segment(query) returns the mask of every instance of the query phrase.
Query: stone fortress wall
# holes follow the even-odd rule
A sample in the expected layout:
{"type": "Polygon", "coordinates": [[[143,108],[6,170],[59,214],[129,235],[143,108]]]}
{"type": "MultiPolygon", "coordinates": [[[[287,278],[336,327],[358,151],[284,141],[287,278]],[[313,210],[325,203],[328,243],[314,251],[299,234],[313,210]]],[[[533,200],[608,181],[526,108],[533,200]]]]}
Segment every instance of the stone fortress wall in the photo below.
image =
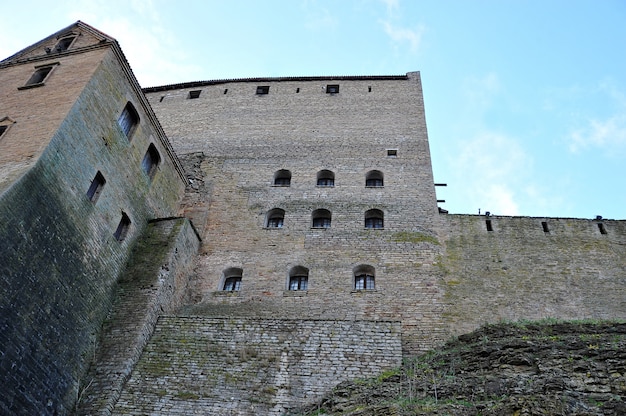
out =
{"type": "Polygon", "coordinates": [[[403,357],[433,348],[451,336],[469,332],[484,323],[520,319],[626,319],[626,221],[618,220],[450,215],[438,209],[429,152],[420,75],[266,78],[197,82],[140,89],[115,40],[80,22],[0,62],[0,128],[0,172],[0,283],[0,412],[19,414],[124,414],[214,412],[238,414],[280,414],[304,402],[313,402],[336,383],[348,379],[373,376],[399,364],[403,357]],[[130,102],[139,120],[131,136],[124,132],[118,120],[130,102]],[[41,65],[55,68],[40,85],[20,88],[41,65]],[[99,173],[107,180],[95,199],[90,190],[99,173]],[[130,221],[121,239],[116,230],[123,212],[130,221]],[[67,36],[74,38],[66,51],[55,49],[67,36]]]}

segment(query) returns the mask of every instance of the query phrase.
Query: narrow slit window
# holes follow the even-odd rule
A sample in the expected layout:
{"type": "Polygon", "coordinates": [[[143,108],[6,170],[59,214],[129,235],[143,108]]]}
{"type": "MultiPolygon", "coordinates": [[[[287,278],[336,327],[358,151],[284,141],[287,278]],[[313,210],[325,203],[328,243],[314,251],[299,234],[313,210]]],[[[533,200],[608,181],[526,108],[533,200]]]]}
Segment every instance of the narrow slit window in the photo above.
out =
{"type": "Polygon", "coordinates": [[[493,231],[492,222],[491,220],[486,220],[485,222],[487,231],[493,231]]]}
{"type": "Polygon", "coordinates": [[[598,228],[601,234],[605,235],[608,234],[608,233],[604,224],[602,223],[598,223],[598,228]]]}
{"type": "Polygon", "coordinates": [[[4,125],[0,125],[0,136],[1,138],[4,133],[5,133],[8,128],[8,126],[4,125]]]}
{"type": "Polygon", "coordinates": [[[191,90],[193,91],[189,91],[189,99],[195,99],[199,98],[200,95],[202,91],[200,90],[191,90]]]}
{"type": "Polygon", "coordinates": [[[122,212],[122,217],[114,234],[114,238],[118,241],[120,242],[125,240],[126,239],[131,222],[129,217],[128,217],[126,213],[122,212]]]}
{"type": "Polygon", "coordinates": [[[300,87],[296,88],[296,93],[299,93],[300,92],[300,88],[298,88],[300,87]]]}
{"type": "Polygon", "coordinates": [[[223,95],[224,94],[225,96],[228,92],[228,89],[224,89],[223,95]]]}
{"type": "Polygon", "coordinates": [[[370,86],[368,86],[368,92],[371,92],[372,91],[372,87],[370,86]]]}
{"type": "Polygon", "coordinates": [[[542,224],[542,228],[544,232],[545,233],[549,233],[550,231],[548,225],[549,224],[545,221],[542,221],[541,224],[542,224]]]}
{"type": "Polygon", "coordinates": [[[142,162],[142,169],[148,176],[151,180],[153,178],[156,172],[161,160],[159,153],[154,144],[150,144],[142,162]]]}
{"type": "Polygon", "coordinates": [[[91,202],[96,203],[102,191],[106,181],[103,175],[98,171],[93,179],[89,188],[87,192],[87,196],[91,202]]]}
{"type": "Polygon", "coordinates": [[[118,119],[118,123],[120,127],[126,136],[130,141],[134,133],[139,122],[139,116],[133,105],[128,101],[126,105],[118,119]]]}

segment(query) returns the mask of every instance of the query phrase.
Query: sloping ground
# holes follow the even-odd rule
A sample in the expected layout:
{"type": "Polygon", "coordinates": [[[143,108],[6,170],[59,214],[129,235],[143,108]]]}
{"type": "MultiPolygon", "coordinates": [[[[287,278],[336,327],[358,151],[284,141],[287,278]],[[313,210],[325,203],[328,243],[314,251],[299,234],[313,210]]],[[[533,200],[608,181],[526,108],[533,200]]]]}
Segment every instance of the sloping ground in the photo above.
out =
{"type": "Polygon", "coordinates": [[[626,415],[626,324],[611,322],[592,323],[571,322],[567,323],[535,323],[501,324],[488,326],[449,342],[440,349],[414,359],[406,360],[402,368],[382,374],[377,379],[343,383],[317,405],[291,412],[296,415],[481,415],[626,415]]]}

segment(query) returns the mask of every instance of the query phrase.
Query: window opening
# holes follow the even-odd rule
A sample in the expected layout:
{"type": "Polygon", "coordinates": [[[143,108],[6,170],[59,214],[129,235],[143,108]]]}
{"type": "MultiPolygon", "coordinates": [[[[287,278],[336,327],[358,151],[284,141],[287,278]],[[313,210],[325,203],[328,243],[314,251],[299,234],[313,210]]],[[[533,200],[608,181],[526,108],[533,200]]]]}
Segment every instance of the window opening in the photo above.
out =
{"type": "Polygon", "coordinates": [[[368,86],[368,92],[371,92],[372,91],[372,87],[370,86],[368,86]]]}
{"type": "Polygon", "coordinates": [[[602,223],[598,223],[598,228],[601,234],[602,234],[604,235],[609,233],[607,231],[604,224],[602,223]]]}
{"type": "Polygon", "coordinates": [[[106,182],[106,180],[99,170],[93,179],[89,188],[87,192],[87,196],[91,202],[96,203],[106,182]]]}
{"type": "Polygon", "coordinates": [[[228,91],[228,89],[224,89],[224,93],[222,94],[226,95],[228,91]]]}
{"type": "Polygon", "coordinates": [[[541,224],[542,224],[542,228],[544,232],[545,233],[549,233],[549,229],[548,224],[546,221],[542,221],[541,224]]]}
{"type": "Polygon", "coordinates": [[[222,287],[222,291],[232,291],[230,292],[240,291],[241,287],[242,278],[242,274],[243,270],[240,268],[228,268],[223,273],[223,279],[224,283],[222,287]]]}
{"type": "Polygon", "coordinates": [[[0,125],[0,137],[2,137],[2,136],[8,128],[8,126],[4,125],[0,125]]]}
{"type": "Polygon", "coordinates": [[[354,290],[375,290],[375,271],[374,267],[367,265],[362,265],[354,268],[354,290]]]}
{"type": "Polygon", "coordinates": [[[283,186],[287,187],[290,186],[291,177],[291,173],[289,170],[281,169],[274,174],[274,186],[283,186]]]}
{"type": "Polygon", "coordinates": [[[306,268],[301,266],[297,266],[292,268],[290,272],[289,283],[289,290],[294,291],[299,291],[297,290],[306,291],[308,288],[308,280],[309,270],[306,268]]]}
{"type": "Polygon", "coordinates": [[[269,86],[257,86],[256,93],[258,95],[265,95],[269,93],[269,86]]]}
{"type": "Polygon", "coordinates": [[[10,117],[7,116],[0,119],[0,138],[7,132],[11,125],[15,123],[10,117]]]}
{"type": "Polygon", "coordinates": [[[37,68],[23,87],[19,87],[18,89],[23,89],[38,86],[43,86],[46,79],[47,79],[51,72],[57,64],[49,65],[37,68]]]}
{"type": "Polygon", "coordinates": [[[331,224],[331,212],[325,209],[318,209],[313,212],[312,217],[312,228],[330,228],[331,224]]]}
{"type": "Polygon", "coordinates": [[[151,180],[153,178],[156,172],[161,160],[159,153],[154,144],[150,144],[146,153],[142,161],[142,169],[148,176],[151,180]]]}
{"type": "Polygon", "coordinates": [[[383,187],[384,185],[384,180],[382,172],[375,170],[371,171],[366,174],[366,182],[365,186],[368,187],[383,187]]]}
{"type": "Polygon", "coordinates": [[[125,135],[130,140],[134,132],[139,121],[139,116],[133,105],[128,101],[126,105],[118,119],[118,123],[125,135]]]}
{"type": "Polygon", "coordinates": [[[333,94],[339,93],[339,85],[337,84],[328,84],[326,88],[326,93],[333,94]]]}
{"type": "Polygon", "coordinates": [[[61,38],[55,47],[55,52],[62,52],[68,50],[71,45],[76,38],[76,36],[73,36],[69,37],[61,38]]]}
{"type": "Polygon", "coordinates": [[[114,234],[114,238],[119,242],[124,241],[126,237],[131,223],[130,219],[127,215],[126,213],[122,212],[122,217],[114,234]]]}
{"type": "Polygon", "coordinates": [[[159,102],[162,102],[164,100],[165,96],[161,96],[159,102]]]}
{"type": "Polygon", "coordinates": [[[267,213],[266,218],[266,228],[282,228],[284,224],[284,219],[285,211],[279,208],[274,208],[267,213]]]}
{"type": "Polygon", "coordinates": [[[488,231],[493,231],[492,223],[489,219],[485,221],[486,225],[487,232],[488,231]]]}
{"type": "Polygon", "coordinates": [[[380,210],[376,209],[372,209],[365,212],[365,228],[370,229],[384,229],[384,213],[380,210]]]}
{"type": "Polygon", "coordinates": [[[298,88],[300,87],[296,88],[296,93],[299,93],[300,92],[300,88],[298,88]]]}
{"type": "Polygon", "coordinates": [[[328,170],[322,170],[317,173],[317,186],[324,187],[334,187],[334,184],[335,176],[333,172],[328,170]]]}
{"type": "Polygon", "coordinates": [[[199,98],[200,95],[202,91],[200,90],[192,90],[194,91],[189,91],[189,99],[195,99],[199,98]]]}
{"type": "Polygon", "coordinates": [[[398,153],[397,149],[388,149],[387,152],[387,156],[390,157],[397,157],[397,153],[398,153]]]}

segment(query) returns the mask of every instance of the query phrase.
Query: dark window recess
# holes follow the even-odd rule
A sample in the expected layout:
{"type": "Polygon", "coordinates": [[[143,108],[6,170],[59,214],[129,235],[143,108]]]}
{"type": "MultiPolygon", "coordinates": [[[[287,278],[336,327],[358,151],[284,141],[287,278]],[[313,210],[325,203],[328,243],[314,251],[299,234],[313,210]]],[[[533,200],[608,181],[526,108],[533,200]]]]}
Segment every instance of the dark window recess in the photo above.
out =
{"type": "Polygon", "coordinates": [[[44,82],[54,67],[55,66],[47,66],[43,67],[36,69],[36,70],[27,82],[24,87],[21,88],[33,86],[43,85],[44,82]]]}
{"type": "Polygon", "coordinates": [[[114,236],[116,240],[121,242],[121,241],[125,240],[126,237],[131,223],[130,218],[125,214],[127,213],[122,213],[122,217],[114,234],[114,236]]]}
{"type": "Polygon", "coordinates": [[[368,86],[368,92],[371,92],[372,91],[372,87],[370,86],[368,86]]]}
{"type": "Polygon", "coordinates": [[[95,176],[87,192],[87,197],[94,203],[97,201],[106,182],[106,181],[102,174],[98,171],[95,176]]]}
{"type": "Polygon", "coordinates": [[[487,231],[493,231],[492,223],[491,220],[486,220],[485,222],[487,231]]]}
{"type": "Polygon", "coordinates": [[[228,89],[224,89],[224,93],[222,94],[226,95],[228,91],[228,89]]]}
{"type": "Polygon", "coordinates": [[[3,135],[8,128],[8,126],[0,125],[0,138],[3,135]]]}
{"type": "Polygon", "coordinates": [[[604,234],[608,234],[608,233],[604,224],[602,223],[598,223],[598,228],[601,234],[606,235],[604,234]]]}
{"type": "Polygon", "coordinates": [[[388,149],[387,152],[387,156],[390,157],[397,157],[397,153],[398,153],[397,149],[388,149]]]}
{"type": "Polygon", "coordinates": [[[75,39],[77,37],[73,36],[71,37],[67,37],[60,39],[56,46],[55,47],[55,52],[62,52],[68,50],[71,45],[75,39]]]}
{"type": "Polygon", "coordinates": [[[165,96],[161,96],[159,102],[162,102],[164,100],[165,96]]]}
{"type": "Polygon", "coordinates": [[[151,179],[153,178],[157,170],[159,163],[160,165],[161,158],[158,151],[154,145],[151,143],[142,161],[142,169],[149,177],[151,179]]]}
{"type": "Polygon", "coordinates": [[[265,95],[269,93],[269,86],[257,86],[256,93],[258,95],[265,95]]]}
{"type": "Polygon", "coordinates": [[[191,99],[195,99],[199,98],[200,95],[202,91],[200,90],[192,90],[194,91],[189,91],[189,98],[191,99]]]}
{"type": "Polygon", "coordinates": [[[129,101],[120,115],[118,119],[118,123],[120,127],[128,139],[130,140],[134,132],[139,121],[139,116],[133,105],[129,101]]]}
{"type": "Polygon", "coordinates": [[[375,170],[367,173],[366,178],[366,187],[383,187],[384,185],[384,180],[382,172],[375,170]]]}
{"type": "Polygon", "coordinates": [[[317,186],[324,187],[334,187],[334,184],[335,176],[333,172],[328,170],[323,170],[317,173],[317,186]]]}
{"type": "Polygon", "coordinates": [[[287,170],[282,169],[282,170],[277,171],[274,176],[274,186],[283,186],[287,187],[290,186],[291,176],[291,171],[287,170]]]}
{"type": "Polygon", "coordinates": [[[284,224],[284,219],[285,211],[279,208],[271,209],[267,214],[266,219],[266,228],[282,228],[284,224]]]}
{"type": "Polygon", "coordinates": [[[296,93],[299,93],[300,92],[300,88],[298,88],[300,87],[296,88],[296,93]]]}
{"type": "Polygon", "coordinates": [[[326,88],[326,93],[332,94],[336,94],[339,93],[339,85],[337,84],[328,84],[326,88]]]}
{"type": "Polygon", "coordinates": [[[549,229],[548,224],[546,221],[542,221],[541,224],[542,224],[542,228],[545,233],[549,233],[549,229]]]}
{"type": "Polygon", "coordinates": [[[312,217],[312,228],[330,228],[331,224],[331,212],[325,209],[318,209],[313,212],[312,217]]]}
{"type": "Polygon", "coordinates": [[[365,274],[360,274],[355,277],[355,290],[375,290],[375,278],[373,275],[365,274]]]}
{"type": "Polygon", "coordinates": [[[384,229],[384,213],[377,209],[370,209],[365,214],[365,228],[370,229],[384,229]]]}

